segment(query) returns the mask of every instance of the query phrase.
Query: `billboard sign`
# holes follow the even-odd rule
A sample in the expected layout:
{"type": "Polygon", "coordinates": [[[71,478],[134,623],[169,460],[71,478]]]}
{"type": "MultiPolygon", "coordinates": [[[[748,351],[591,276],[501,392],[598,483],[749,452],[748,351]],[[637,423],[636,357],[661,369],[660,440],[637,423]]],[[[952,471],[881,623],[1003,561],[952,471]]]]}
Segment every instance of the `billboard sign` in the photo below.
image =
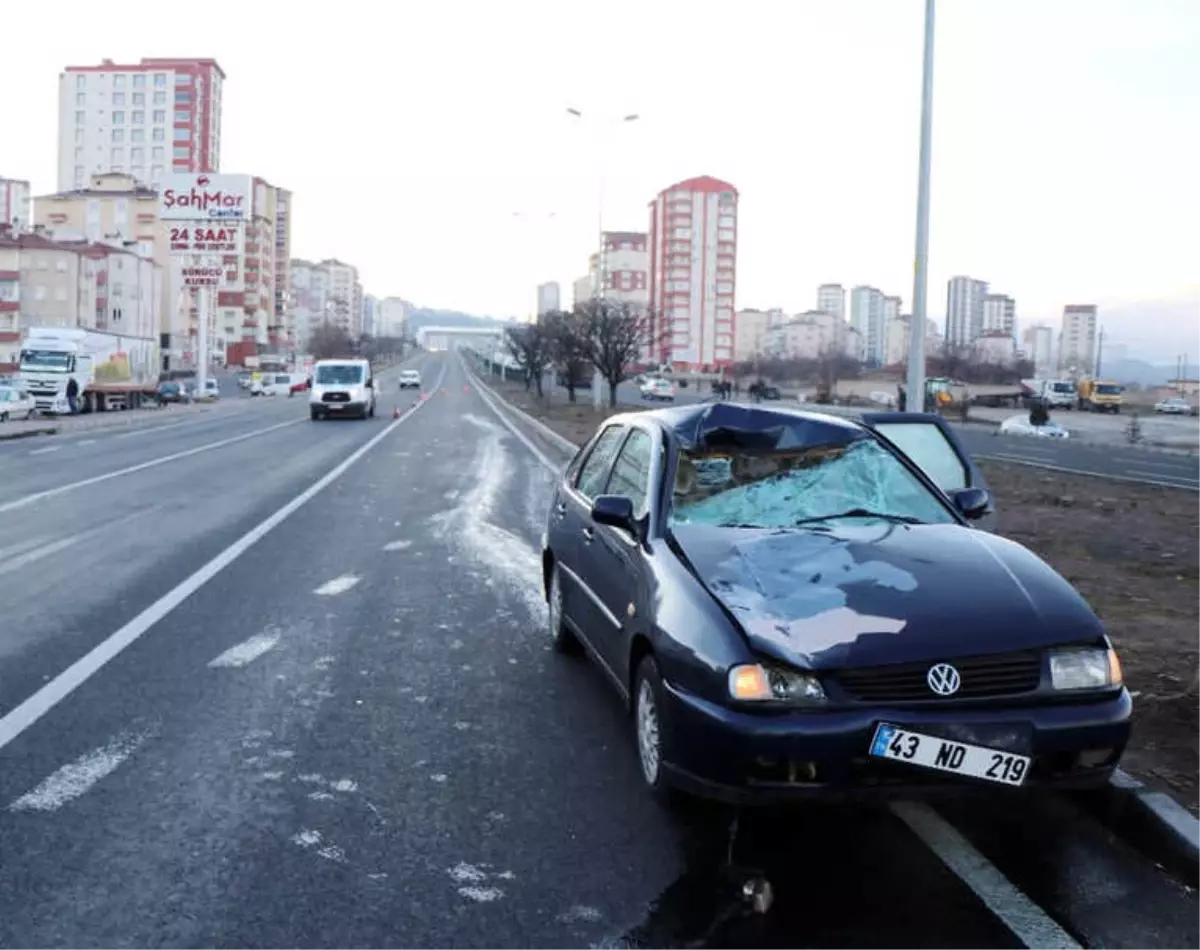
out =
{"type": "Polygon", "coordinates": [[[159,219],[167,222],[190,221],[234,221],[247,219],[251,216],[253,196],[253,180],[250,176],[209,173],[172,173],[164,175],[159,192],[159,219]]]}
{"type": "Polygon", "coordinates": [[[184,286],[189,287],[218,287],[222,284],[225,273],[225,268],[220,266],[186,266],[181,269],[181,274],[184,286]]]}
{"type": "Polygon", "coordinates": [[[211,224],[195,223],[183,223],[168,225],[169,251],[174,256],[191,256],[208,254],[217,255],[240,254],[243,228],[241,222],[220,221],[211,224]]]}

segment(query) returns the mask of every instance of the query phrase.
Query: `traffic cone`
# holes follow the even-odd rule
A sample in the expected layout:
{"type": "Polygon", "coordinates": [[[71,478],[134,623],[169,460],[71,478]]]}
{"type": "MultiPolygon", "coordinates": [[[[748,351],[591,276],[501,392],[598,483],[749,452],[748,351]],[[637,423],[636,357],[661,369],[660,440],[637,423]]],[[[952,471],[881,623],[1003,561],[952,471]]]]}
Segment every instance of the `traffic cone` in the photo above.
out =
{"type": "Polygon", "coordinates": [[[399,407],[394,404],[392,418],[394,419],[398,419],[400,415],[399,407]]]}

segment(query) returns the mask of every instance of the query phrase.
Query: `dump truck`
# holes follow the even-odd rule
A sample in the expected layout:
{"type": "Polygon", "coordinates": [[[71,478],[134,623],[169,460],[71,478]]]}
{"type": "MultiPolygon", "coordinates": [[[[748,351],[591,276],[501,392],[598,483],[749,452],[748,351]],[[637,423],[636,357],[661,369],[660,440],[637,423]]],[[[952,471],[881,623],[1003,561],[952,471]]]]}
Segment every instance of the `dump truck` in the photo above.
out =
{"type": "Polygon", "coordinates": [[[1080,410],[1097,412],[1120,413],[1123,402],[1124,386],[1115,381],[1091,378],[1084,378],[1078,382],[1078,405],[1080,410]]]}

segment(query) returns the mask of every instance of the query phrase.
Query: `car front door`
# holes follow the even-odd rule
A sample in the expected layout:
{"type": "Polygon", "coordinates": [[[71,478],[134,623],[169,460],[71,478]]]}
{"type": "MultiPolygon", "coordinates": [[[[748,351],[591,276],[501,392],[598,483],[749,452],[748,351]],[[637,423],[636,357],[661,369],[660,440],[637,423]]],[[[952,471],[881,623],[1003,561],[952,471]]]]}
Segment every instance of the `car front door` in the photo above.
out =
{"type": "MultiPolygon", "coordinates": [[[[628,530],[592,522],[591,540],[583,545],[582,576],[601,602],[597,609],[601,616],[594,645],[614,674],[621,679],[629,649],[627,641],[630,627],[628,620],[644,610],[646,585],[644,574],[640,539],[628,530]]],[[[636,520],[644,522],[648,514],[651,463],[655,438],[641,427],[632,427],[614,462],[603,494],[622,496],[631,499],[636,520]]]]}
{"type": "Polygon", "coordinates": [[[590,562],[595,535],[590,513],[593,499],[602,493],[608,481],[611,467],[627,431],[623,425],[614,424],[605,428],[596,439],[582,463],[560,488],[551,511],[552,524],[550,545],[560,570],[564,612],[594,649],[604,636],[603,627],[608,624],[599,595],[585,579],[590,562]]]}

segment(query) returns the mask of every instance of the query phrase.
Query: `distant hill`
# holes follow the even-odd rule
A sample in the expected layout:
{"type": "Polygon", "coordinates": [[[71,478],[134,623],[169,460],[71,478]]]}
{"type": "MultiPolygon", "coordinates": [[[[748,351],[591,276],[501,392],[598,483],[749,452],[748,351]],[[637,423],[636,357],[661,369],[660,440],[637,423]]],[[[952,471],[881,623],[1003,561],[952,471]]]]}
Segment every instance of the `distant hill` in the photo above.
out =
{"type": "MultiPolygon", "coordinates": [[[[1173,365],[1158,365],[1135,359],[1103,361],[1101,368],[1102,376],[1127,384],[1136,384],[1143,387],[1151,387],[1165,385],[1169,379],[1175,378],[1177,367],[1173,365]]],[[[1197,377],[1198,368],[1193,364],[1186,370],[1185,377],[1194,379],[1197,377]]]]}
{"type": "Polygon", "coordinates": [[[472,327],[496,327],[505,322],[491,317],[483,317],[452,310],[418,307],[414,305],[409,311],[408,316],[410,330],[415,331],[427,326],[472,327]]]}

